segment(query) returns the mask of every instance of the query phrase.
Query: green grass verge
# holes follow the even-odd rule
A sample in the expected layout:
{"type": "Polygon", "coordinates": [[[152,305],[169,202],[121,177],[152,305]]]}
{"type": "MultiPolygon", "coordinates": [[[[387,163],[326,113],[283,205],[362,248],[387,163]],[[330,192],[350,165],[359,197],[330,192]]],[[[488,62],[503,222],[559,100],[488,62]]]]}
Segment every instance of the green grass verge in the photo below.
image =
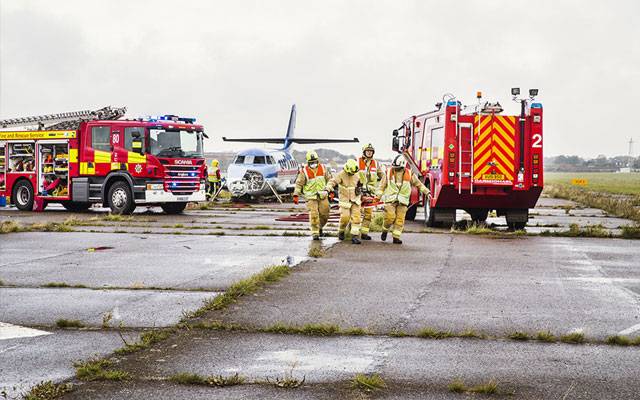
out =
{"type": "Polygon", "coordinates": [[[95,359],[83,362],[79,362],[74,365],[76,369],[76,377],[81,380],[86,381],[97,381],[101,380],[118,381],[126,380],[130,378],[130,374],[125,371],[114,369],[112,369],[114,363],[106,359],[95,359]]]}
{"type": "Polygon", "coordinates": [[[40,383],[32,388],[27,393],[23,395],[23,400],[54,400],[59,398],[73,390],[73,385],[70,383],[64,383],[58,384],[51,381],[46,381],[40,383]]]}

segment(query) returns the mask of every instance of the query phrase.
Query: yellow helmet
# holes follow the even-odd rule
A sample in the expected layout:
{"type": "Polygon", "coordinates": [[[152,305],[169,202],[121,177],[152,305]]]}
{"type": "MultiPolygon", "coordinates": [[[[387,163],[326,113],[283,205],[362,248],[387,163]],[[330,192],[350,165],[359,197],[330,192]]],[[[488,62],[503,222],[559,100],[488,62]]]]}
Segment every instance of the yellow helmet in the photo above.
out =
{"type": "Polygon", "coordinates": [[[218,167],[219,165],[219,161],[217,159],[213,159],[211,162],[211,166],[214,167],[218,167]]]}
{"type": "Polygon", "coordinates": [[[362,150],[363,156],[365,152],[369,150],[375,153],[375,149],[372,143],[367,143],[369,144],[365,144],[362,148],[362,150]]]}
{"type": "Polygon", "coordinates": [[[355,174],[359,169],[358,162],[354,159],[348,159],[344,166],[344,171],[348,173],[349,174],[355,174]]]}
{"type": "Polygon", "coordinates": [[[310,150],[306,153],[306,157],[307,163],[309,163],[315,161],[317,162],[319,158],[318,157],[318,153],[317,155],[316,151],[310,150]]]}

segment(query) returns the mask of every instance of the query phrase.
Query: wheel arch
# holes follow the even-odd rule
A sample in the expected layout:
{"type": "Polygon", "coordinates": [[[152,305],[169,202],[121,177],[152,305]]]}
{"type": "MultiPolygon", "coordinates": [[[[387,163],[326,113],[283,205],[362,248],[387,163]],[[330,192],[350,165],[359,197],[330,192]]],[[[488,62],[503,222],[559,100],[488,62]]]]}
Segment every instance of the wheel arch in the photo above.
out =
{"type": "Polygon", "coordinates": [[[134,189],[134,183],[133,179],[129,173],[118,171],[108,174],[102,186],[101,195],[102,200],[104,205],[107,206],[108,202],[107,198],[110,187],[115,183],[119,181],[126,182],[130,187],[132,194],[134,189]]]}

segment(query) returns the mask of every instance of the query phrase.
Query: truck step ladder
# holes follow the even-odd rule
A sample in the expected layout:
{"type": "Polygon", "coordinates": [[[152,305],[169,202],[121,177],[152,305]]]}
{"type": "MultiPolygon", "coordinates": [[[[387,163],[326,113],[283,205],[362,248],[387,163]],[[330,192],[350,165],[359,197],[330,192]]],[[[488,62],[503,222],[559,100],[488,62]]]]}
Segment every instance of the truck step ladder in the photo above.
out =
{"type": "Polygon", "coordinates": [[[33,126],[40,130],[54,130],[77,129],[80,123],[84,121],[95,120],[116,120],[122,117],[126,112],[126,107],[114,107],[109,106],[96,110],[86,110],[43,115],[0,120],[0,129],[14,128],[19,127],[29,127],[33,126]]]}

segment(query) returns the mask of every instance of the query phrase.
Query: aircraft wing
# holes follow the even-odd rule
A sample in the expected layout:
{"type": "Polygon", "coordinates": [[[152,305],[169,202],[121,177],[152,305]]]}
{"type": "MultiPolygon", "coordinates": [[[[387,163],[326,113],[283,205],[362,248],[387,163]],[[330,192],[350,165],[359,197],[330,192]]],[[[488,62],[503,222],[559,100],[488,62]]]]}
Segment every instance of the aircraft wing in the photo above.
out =
{"type": "Polygon", "coordinates": [[[283,144],[287,141],[290,143],[303,144],[328,143],[346,143],[359,142],[358,138],[348,139],[324,139],[302,138],[235,138],[237,139],[232,138],[222,137],[223,141],[232,142],[262,143],[283,144]]]}
{"type": "Polygon", "coordinates": [[[286,139],[284,138],[232,138],[222,137],[223,141],[230,142],[236,142],[259,143],[263,143],[282,144],[284,143],[286,139]]]}

